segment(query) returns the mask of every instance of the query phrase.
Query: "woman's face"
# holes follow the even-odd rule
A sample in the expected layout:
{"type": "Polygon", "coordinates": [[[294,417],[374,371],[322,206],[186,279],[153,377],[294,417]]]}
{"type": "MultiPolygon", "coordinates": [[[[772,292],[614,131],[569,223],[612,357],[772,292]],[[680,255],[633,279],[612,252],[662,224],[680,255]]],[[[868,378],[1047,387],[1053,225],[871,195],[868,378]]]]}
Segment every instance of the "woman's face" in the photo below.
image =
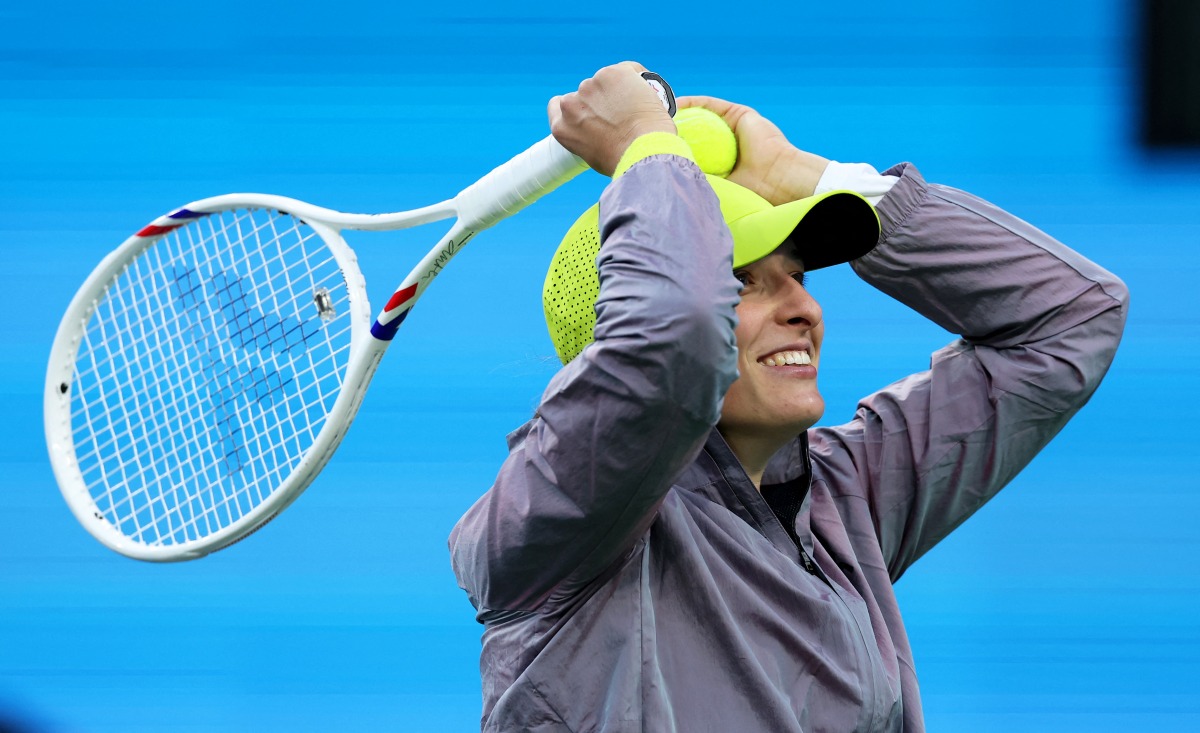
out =
{"type": "Polygon", "coordinates": [[[804,267],[789,245],[785,244],[766,257],[736,270],[735,274],[742,283],[741,300],[737,308],[738,324],[735,331],[738,350],[738,378],[726,393],[720,425],[723,433],[751,439],[762,437],[786,441],[815,423],[823,414],[824,402],[817,388],[817,375],[823,333],[822,310],[804,287],[804,267]]]}

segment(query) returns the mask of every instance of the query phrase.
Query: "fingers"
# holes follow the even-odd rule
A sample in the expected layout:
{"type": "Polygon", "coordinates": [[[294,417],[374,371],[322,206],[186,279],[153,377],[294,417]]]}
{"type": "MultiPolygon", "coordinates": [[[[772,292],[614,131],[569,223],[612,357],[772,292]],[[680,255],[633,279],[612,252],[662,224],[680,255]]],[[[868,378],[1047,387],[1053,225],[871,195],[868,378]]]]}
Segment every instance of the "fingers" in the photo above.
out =
{"type": "Polygon", "coordinates": [[[693,107],[703,107],[720,115],[724,116],[724,113],[739,105],[733,103],[719,98],[701,95],[687,95],[677,97],[677,103],[680,108],[693,107]]]}
{"type": "Polygon", "coordinates": [[[640,75],[646,70],[642,64],[631,61],[625,61],[601,69],[580,84],[578,94],[592,104],[600,104],[605,97],[622,101],[660,104],[657,95],[640,75]]]}
{"type": "Polygon", "coordinates": [[[776,205],[811,195],[828,161],[820,157],[796,148],[776,125],[750,107],[714,97],[695,95],[677,98],[679,107],[703,107],[721,116],[734,132],[738,143],[738,161],[726,179],[754,191],[776,205]]]}
{"type": "Polygon", "coordinates": [[[648,70],[643,65],[635,61],[627,60],[603,68],[598,71],[595,76],[621,75],[628,77],[636,76],[640,78],[641,73],[648,70]]]}
{"type": "Polygon", "coordinates": [[[580,83],[577,91],[552,98],[546,107],[553,136],[565,147],[601,173],[610,175],[630,143],[639,136],[654,131],[675,132],[674,124],[663,108],[658,96],[640,75],[645,67],[636,62],[627,61],[600,69],[596,74],[580,83]]]}
{"type": "Polygon", "coordinates": [[[734,132],[738,134],[738,125],[751,118],[765,119],[750,107],[714,97],[699,95],[690,95],[677,97],[677,104],[679,108],[696,107],[703,107],[721,116],[734,132]]]}

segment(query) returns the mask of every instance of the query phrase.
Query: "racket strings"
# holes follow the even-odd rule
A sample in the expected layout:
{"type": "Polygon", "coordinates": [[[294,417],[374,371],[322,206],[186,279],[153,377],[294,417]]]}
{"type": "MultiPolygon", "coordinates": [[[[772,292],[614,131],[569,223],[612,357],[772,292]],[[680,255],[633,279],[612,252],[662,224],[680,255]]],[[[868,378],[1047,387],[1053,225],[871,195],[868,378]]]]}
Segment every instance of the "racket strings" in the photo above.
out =
{"type": "MultiPolygon", "coordinates": [[[[230,501],[236,497],[236,495],[232,495],[227,497],[223,500],[214,504],[205,505],[203,514],[196,515],[198,519],[205,519],[213,512],[220,512],[223,508],[233,512],[232,516],[236,516],[245,511],[241,506],[236,504],[230,506],[230,501]]],[[[252,485],[256,487],[263,477],[254,475],[253,465],[250,470],[252,485]]],[[[241,231],[238,235],[244,238],[248,236],[245,231],[241,231]]],[[[253,501],[261,500],[262,495],[251,497],[253,501]]],[[[171,518],[172,514],[169,511],[166,516],[171,518]]],[[[153,507],[152,509],[152,520],[157,518],[153,516],[153,507]]],[[[136,494],[130,498],[137,499],[136,494]]],[[[136,476],[126,478],[136,479],[136,476]]],[[[169,504],[170,497],[168,495],[167,500],[169,504]]]]}
{"type": "Polygon", "coordinates": [[[79,347],[72,399],[72,423],[79,466],[100,515],[129,537],[146,544],[179,544],[208,535],[232,524],[261,504],[295,467],[314,440],[336,398],[349,356],[351,322],[348,293],[335,257],[311,228],[290,215],[262,210],[240,210],[201,218],[157,241],[118,275],[94,310],[79,347]],[[325,293],[325,308],[314,302],[317,293],[325,293]]]}
{"type": "MultiPolygon", "coordinates": [[[[146,372],[140,371],[136,371],[136,369],[131,369],[131,371],[127,373],[127,378],[133,381],[146,378],[146,372]]],[[[187,367],[188,365],[186,361],[182,362],[176,361],[174,366],[179,367],[187,367]]],[[[145,340],[141,340],[133,343],[139,346],[145,346],[145,340]]],[[[324,361],[331,359],[331,356],[327,356],[322,362],[317,362],[316,367],[322,365],[324,361]]],[[[126,349],[133,345],[131,344],[122,344],[122,348],[126,349]]],[[[163,406],[167,408],[174,408],[176,405],[169,404],[163,406]]],[[[88,403],[82,402],[82,407],[84,408],[88,407],[88,403]]],[[[152,374],[157,378],[161,378],[161,374],[152,374]]],[[[161,413],[155,413],[150,416],[156,416],[161,413]]],[[[106,445],[102,444],[97,447],[106,447],[106,445]]],[[[340,378],[340,373],[338,373],[338,378],[340,378]]],[[[155,333],[152,331],[151,335],[155,333]]],[[[78,416],[78,409],[76,412],[78,416]]],[[[173,365],[167,365],[168,367],[173,365]]],[[[168,368],[168,374],[170,373],[168,368]]]]}
{"type": "MultiPolygon", "coordinates": [[[[307,262],[307,266],[311,269],[315,269],[329,265],[335,266],[334,259],[331,255],[318,263],[307,262]]],[[[163,296],[162,290],[148,293],[143,292],[133,296],[146,298],[147,300],[163,296]]],[[[123,344],[123,348],[139,345],[146,337],[142,337],[123,344]]],[[[282,252],[280,256],[287,256],[291,254],[291,250],[298,249],[298,245],[282,252]]],[[[143,376],[141,372],[134,371],[128,376],[135,378],[143,376]]],[[[113,351],[113,357],[120,357],[123,353],[119,348],[113,351]]],[[[149,331],[148,337],[156,337],[159,332],[149,331]]],[[[260,270],[251,271],[251,276],[260,276],[260,270]]],[[[340,301],[333,302],[335,307],[349,298],[344,298],[340,301]]],[[[154,369],[159,365],[147,364],[143,366],[154,369]]],[[[171,303],[159,302],[160,306],[169,307],[171,303]]],[[[245,260],[233,263],[235,266],[243,263],[245,260]]],[[[290,337],[291,333],[283,335],[290,337]]],[[[72,414],[79,414],[77,410],[72,414]]],[[[99,325],[103,327],[103,321],[99,325]]]]}
{"type": "MultiPolygon", "coordinates": [[[[109,478],[107,482],[110,487],[129,487],[131,477],[127,471],[127,464],[118,456],[106,455],[102,452],[110,446],[135,444],[142,438],[134,434],[133,425],[123,425],[109,431],[110,437],[108,441],[97,445],[96,452],[104,460],[96,465],[102,471],[112,465],[120,475],[109,478]]],[[[130,515],[134,533],[144,534],[139,515],[128,510],[125,505],[138,501],[139,491],[126,492],[114,500],[111,488],[100,497],[110,499],[109,510],[130,515]]],[[[125,383],[135,390],[140,389],[137,381],[140,374],[114,358],[112,365],[120,370],[123,366],[125,383]]],[[[125,288],[114,288],[109,299],[114,302],[124,302],[127,297],[144,298],[144,294],[125,294],[125,288]]],[[[131,264],[132,276],[125,281],[126,285],[144,282],[140,271],[141,260],[131,264]]],[[[130,330],[125,309],[116,309],[112,319],[120,327],[130,330]]],[[[111,419],[111,411],[107,408],[114,403],[103,387],[103,381],[99,391],[102,398],[101,407],[107,412],[105,416],[111,419]]],[[[96,321],[101,330],[101,338],[109,343],[116,339],[104,328],[106,321],[101,318],[96,321]]],[[[152,426],[150,432],[155,432],[153,425],[155,414],[143,411],[141,418],[152,426]]],[[[157,520],[155,507],[147,505],[151,525],[157,520]]],[[[127,342],[121,341],[117,354],[127,353],[129,346],[127,342]]],[[[148,462],[142,472],[153,468],[154,464],[148,462]]],[[[153,450],[159,446],[151,445],[149,449],[153,450]]],[[[118,336],[122,333],[118,327],[118,336]]],[[[148,300],[145,305],[150,308],[148,300]]]]}

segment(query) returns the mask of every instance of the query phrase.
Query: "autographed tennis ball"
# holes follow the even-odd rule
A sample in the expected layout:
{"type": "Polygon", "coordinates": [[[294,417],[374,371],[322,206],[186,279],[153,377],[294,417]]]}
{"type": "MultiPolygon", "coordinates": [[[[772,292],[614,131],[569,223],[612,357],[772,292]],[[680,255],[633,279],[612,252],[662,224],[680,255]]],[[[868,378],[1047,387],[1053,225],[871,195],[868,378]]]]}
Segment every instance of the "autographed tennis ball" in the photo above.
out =
{"type": "Polygon", "coordinates": [[[729,175],[737,161],[738,149],[735,135],[720,115],[698,106],[678,110],[674,120],[679,135],[689,144],[698,165],[705,173],[724,178],[729,175]]]}

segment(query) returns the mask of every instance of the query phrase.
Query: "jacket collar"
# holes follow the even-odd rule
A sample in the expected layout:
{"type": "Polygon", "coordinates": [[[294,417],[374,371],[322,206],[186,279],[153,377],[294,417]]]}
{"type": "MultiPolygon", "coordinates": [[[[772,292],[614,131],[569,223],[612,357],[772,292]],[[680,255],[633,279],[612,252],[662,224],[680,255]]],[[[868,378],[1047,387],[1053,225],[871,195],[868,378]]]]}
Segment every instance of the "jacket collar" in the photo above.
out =
{"type": "MultiPolygon", "coordinates": [[[[755,488],[738,460],[719,431],[715,427],[710,433],[704,449],[693,464],[681,474],[675,488],[698,493],[730,510],[767,537],[782,553],[795,554],[795,545],[766,501],[755,488]]],[[[796,530],[802,546],[811,556],[813,541],[808,519],[811,498],[808,494],[811,476],[807,434],[803,433],[779,450],[768,464],[764,477],[764,484],[790,484],[793,490],[804,492],[805,498],[798,518],[796,530]]]]}

